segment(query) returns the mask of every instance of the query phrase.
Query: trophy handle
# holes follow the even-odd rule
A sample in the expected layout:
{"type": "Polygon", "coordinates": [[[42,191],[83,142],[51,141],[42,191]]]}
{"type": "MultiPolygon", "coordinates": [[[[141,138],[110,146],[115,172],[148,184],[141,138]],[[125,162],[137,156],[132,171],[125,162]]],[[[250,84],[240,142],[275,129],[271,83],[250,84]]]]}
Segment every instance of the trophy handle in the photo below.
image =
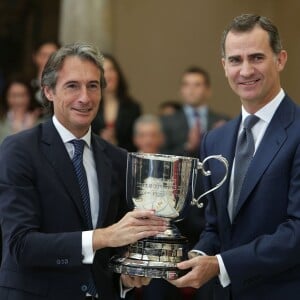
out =
{"type": "Polygon", "coordinates": [[[225,174],[222,180],[214,187],[200,195],[197,199],[193,198],[192,202],[191,200],[191,205],[195,205],[199,208],[201,208],[204,206],[203,202],[200,202],[200,199],[222,186],[223,184],[226,180],[228,176],[228,171],[229,167],[227,159],[221,155],[214,155],[206,157],[201,163],[199,160],[197,168],[198,170],[201,169],[203,175],[205,176],[209,176],[211,175],[211,171],[209,170],[205,170],[204,166],[207,161],[211,159],[215,159],[219,161],[224,164],[225,170],[225,174]]]}

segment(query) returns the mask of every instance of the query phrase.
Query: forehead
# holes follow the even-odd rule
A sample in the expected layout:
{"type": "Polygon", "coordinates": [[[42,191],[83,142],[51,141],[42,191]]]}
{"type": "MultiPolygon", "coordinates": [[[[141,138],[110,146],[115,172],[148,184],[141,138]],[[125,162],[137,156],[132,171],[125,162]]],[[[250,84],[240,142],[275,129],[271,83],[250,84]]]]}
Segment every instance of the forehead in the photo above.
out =
{"type": "Polygon", "coordinates": [[[160,127],[158,123],[154,121],[152,122],[148,121],[150,122],[143,122],[139,123],[137,127],[140,131],[144,130],[147,131],[145,130],[149,131],[147,130],[159,131],[160,129],[160,127]]]}
{"type": "Polygon", "coordinates": [[[43,44],[38,50],[37,53],[39,54],[48,53],[52,53],[56,51],[57,50],[57,46],[55,44],[51,43],[45,43],[47,44],[43,44]]]}
{"type": "Polygon", "coordinates": [[[252,29],[252,30],[244,32],[238,32],[230,31],[227,36],[225,42],[225,50],[226,56],[239,56],[244,54],[248,55],[252,53],[261,53],[272,52],[270,44],[269,36],[267,32],[261,28],[257,26],[252,29]]]}
{"type": "Polygon", "coordinates": [[[185,82],[201,82],[205,81],[204,75],[199,73],[195,73],[197,72],[193,73],[185,73],[182,78],[182,81],[185,82]]]}
{"type": "Polygon", "coordinates": [[[97,65],[93,62],[87,59],[84,59],[77,56],[70,56],[65,58],[63,64],[61,68],[58,72],[58,81],[99,81],[100,79],[101,74],[100,70],[97,65]]]}

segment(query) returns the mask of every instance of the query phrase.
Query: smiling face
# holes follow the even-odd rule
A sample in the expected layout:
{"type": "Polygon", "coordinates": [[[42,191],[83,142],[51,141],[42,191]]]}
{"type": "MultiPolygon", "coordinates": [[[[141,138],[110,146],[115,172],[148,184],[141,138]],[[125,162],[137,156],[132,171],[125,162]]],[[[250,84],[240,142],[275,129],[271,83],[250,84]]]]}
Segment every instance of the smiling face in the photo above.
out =
{"type": "Polygon", "coordinates": [[[98,110],[101,97],[100,77],[101,73],[98,67],[91,61],[74,56],[70,56],[65,59],[62,67],[58,72],[58,76],[55,88],[45,87],[44,90],[45,94],[49,101],[53,101],[54,113],[55,115],[62,125],[72,132],[78,138],[82,137],[88,130],[92,121],[95,117],[98,110]]]}
{"type": "Polygon", "coordinates": [[[249,113],[254,113],[273,99],[280,90],[280,78],[279,74],[284,68],[287,58],[287,54],[283,49],[279,54],[275,54],[270,47],[269,36],[267,32],[258,26],[247,32],[229,32],[226,38],[225,45],[225,56],[222,60],[226,76],[232,89],[241,99],[243,105],[249,113]]]}

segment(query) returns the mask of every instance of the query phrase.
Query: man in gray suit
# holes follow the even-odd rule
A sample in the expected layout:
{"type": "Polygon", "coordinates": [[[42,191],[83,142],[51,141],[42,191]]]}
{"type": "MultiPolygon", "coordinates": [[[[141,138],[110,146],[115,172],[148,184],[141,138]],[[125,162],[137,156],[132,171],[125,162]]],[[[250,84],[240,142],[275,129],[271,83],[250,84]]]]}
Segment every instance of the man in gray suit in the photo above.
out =
{"type": "Polygon", "coordinates": [[[162,117],[162,122],[164,133],[166,137],[164,152],[168,154],[192,156],[198,157],[198,151],[201,137],[206,131],[224,124],[228,119],[228,117],[216,113],[210,109],[209,110],[208,104],[211,94],[211,86],[210,77],[207,71],[198,67],[190,67],[182,75],[180,90],[180,94],[183,105],[182,109],[170,116],[166,116],[162,117]]]}

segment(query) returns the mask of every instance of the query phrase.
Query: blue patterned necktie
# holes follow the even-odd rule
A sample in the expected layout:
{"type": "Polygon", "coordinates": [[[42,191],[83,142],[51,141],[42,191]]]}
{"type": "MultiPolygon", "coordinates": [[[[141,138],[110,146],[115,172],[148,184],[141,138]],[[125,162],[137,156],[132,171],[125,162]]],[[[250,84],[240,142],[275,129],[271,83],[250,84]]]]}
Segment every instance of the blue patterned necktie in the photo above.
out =
{"type": "Polygon", "coordinates": [[[255,145],[251,129],[259,120],[258,116],[252,115],[248,115],[244,121],[243,126],[243,130],[238,139],[236,147],[235,158],[234,182],[233,191],[233,195],[232,208],[229,212],[230,217],[232,221],[236,214],[236,211],[240,195],[241,190],[244,180],[255,150],[255,145]]]}
{"type": "MultiPolygon", "coordinates": [[[[87,178],[85,170],[83,163],[83,153],[85,144],[85,140],[75,139],[70,142],[74,145],[75,150],[73,155],[72,161],[78,181],[80,188],[81,196],[83,204],[85,216],[85,220],[87,224],[89,230],[92,230],[93,228],[91,213],[89,192],[87,178]]],[[[92,276],[88,283],[87,289],[87,293],[93,296],[97,296],[97,292],[92,276]]]]}
{"type": "Polygon", "coordinates": [[[72,162],[73,163],[80,188],[81,196],[83,204],[86,224],[88,225],[88,229],[93,229],[91,213],[90,204],[90,199],[89,195],[88,184],[85,169],[83,163],[83,152],[85,144],[84,140],[77,139],[79,140],[73,140],[71,141],[74,146],[75,150],[72,162]]]}

